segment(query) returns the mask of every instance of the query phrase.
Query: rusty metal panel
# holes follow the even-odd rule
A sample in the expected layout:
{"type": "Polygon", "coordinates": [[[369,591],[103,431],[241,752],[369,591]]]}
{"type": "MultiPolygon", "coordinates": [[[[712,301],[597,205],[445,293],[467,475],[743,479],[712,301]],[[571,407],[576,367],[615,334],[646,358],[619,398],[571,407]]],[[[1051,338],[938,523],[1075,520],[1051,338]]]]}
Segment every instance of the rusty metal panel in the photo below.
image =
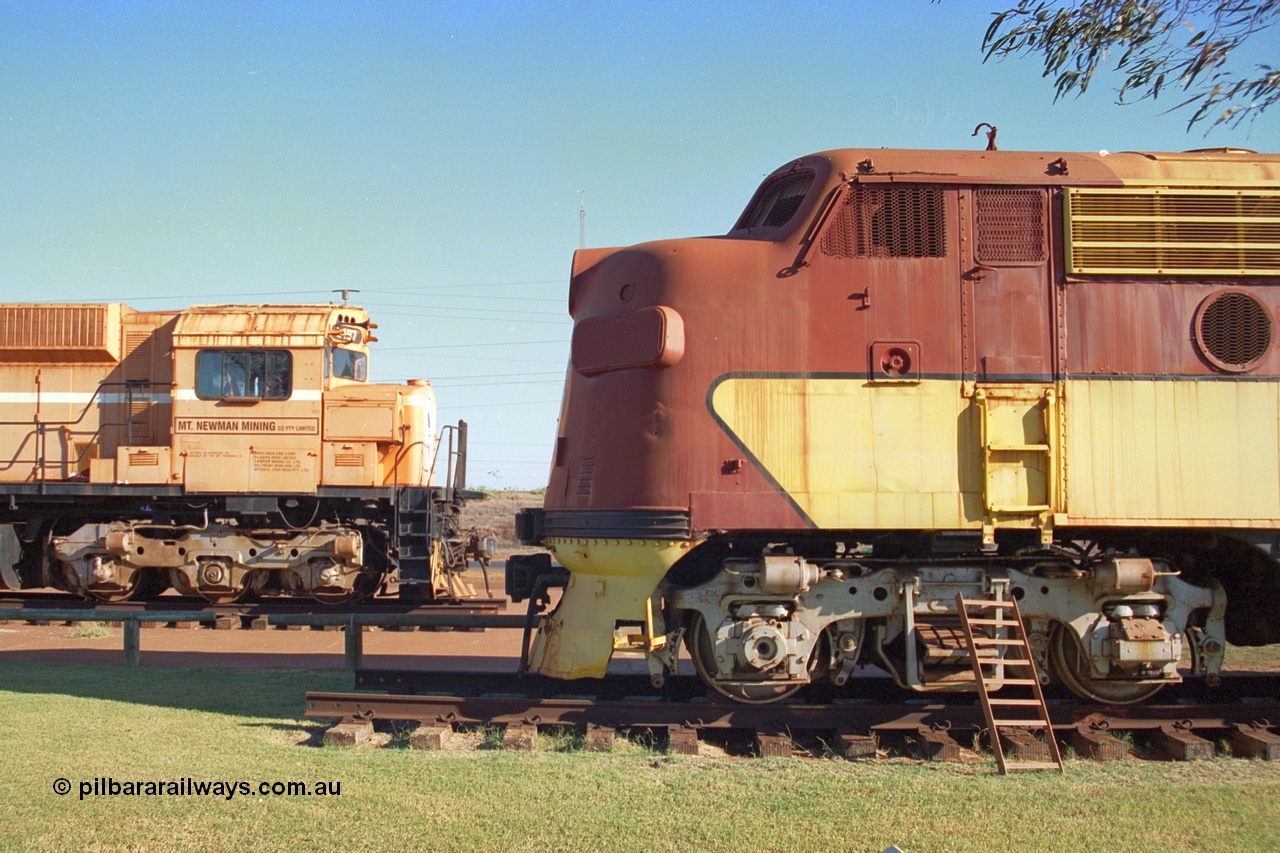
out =
{"type": "Polygon", "coordinates": [[[961,227],[973,236],[962,244],[962,285],[971,294],[963,321],[971,334],[976,379],[991,382],[1050,382],[1053,371],[1051,320],[1052,289],[1047,248],[1047,192],[1041,188],[980,188],[960,193],[961,227]]]}
{"type": "Polygon", "coordinates": [[[397,440],[398,410],[395,400],[334,400],[326,397],[324,412],[324,424],[323,433],[325,441],[346,440],[371,440],[389,442],[397,440]]]}
{"type": "Polygon", "coordinates": [[[175,451],[181,450],[174,455],[173,463],[185,489],[191,492],[248,492],[250,488],[249,463],[249,452],[247,444],[243,441],[220,436],[215,438],[175,436],[175,451]]]}
{"type": "Polygon", "coordinates": [[[33,362],[50,363],[83,361],[92,362],[113,362],[119,360],[121,353],[120,323],[123,305],[114,304],[14,304],[0,305],[0,362],[33,362]]]}
{"type": "Polygon", "coordinates": [[[270,442],[260,442],[249,447],[249,490],[253,492],[270,493],[310,493],[315,491],[319,480],[319,461],[316,457],[314,443],[306,440],[276,438],[270,442]]]}
{"type": "Polygon", "coordinates": [[[279,305],[229,305],[225,306],[195,306],[181,314],[174,333],[174,346],[182,348],[239,346],[244,347],[263,346],[317,348],[324,346],[326,335],[342,318],[357,323],[368,322],[367,314],[361,309],[349,306],[279,305]]]}
{"type": "Polygon", "coordinates": [[[1069,446],[1066,506],[1072,520],[1119,524],[1150,524],[1161,523],[1235,525],[1280,523],[1280,451],[1275,426],[1280,420],[1280,384],[1273,382],[1196,381],[1129,377],[1100,377],[1068,381],[1065,393],[1069,446]]]}
{"type": "Polygon", "coordinates": [[[376,442],[370,441],[354,441],[332,442],[326,441],[323,446],[322,481],[325,485],[338,486],[369,486],[379,484],[378,469],[379,456],[376,442]]]}
{"type": "Polygon", "coordinates": [[[172,465],[171,460],[171,448],[167,446],[130,446],[118,448],[116,453],[114,478],[117,483],[126,484],[166,484],[170,479],[172,465]]]}
{"type": "Polygon", "coordinates": [[[667,306],[656,306],[618,315],[593,318],[577,324],[574,329],[571,350],[574,369],[585,375],[593,375],[610,370],[669,366],[679,361],[684,351],[684,325],[679,313],[667,306]]]}

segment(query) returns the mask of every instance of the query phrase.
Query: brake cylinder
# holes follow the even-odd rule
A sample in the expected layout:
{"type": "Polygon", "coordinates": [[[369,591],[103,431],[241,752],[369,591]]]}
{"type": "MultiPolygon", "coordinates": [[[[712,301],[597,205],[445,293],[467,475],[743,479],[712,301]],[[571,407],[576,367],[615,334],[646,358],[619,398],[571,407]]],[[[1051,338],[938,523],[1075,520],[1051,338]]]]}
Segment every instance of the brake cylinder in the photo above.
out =
{"type": "Polygon", "coordinates": [[[1101,592],[1111,594],[1121,594],[1144,593],[1152,590],[1157,574],[1154,564],[1151,559],[1134,557],[1110,557],[1092,568],[1092,583],[1101,592]]]}
{"type": "Polygon", "coordinates": [[[760,590],[767,594],[795,594],[806,591],[819,580],[820,571],[817,566],[806,562],[803,558],[795,556],[764,556],[762,562],[760,573],[760,590]]]}

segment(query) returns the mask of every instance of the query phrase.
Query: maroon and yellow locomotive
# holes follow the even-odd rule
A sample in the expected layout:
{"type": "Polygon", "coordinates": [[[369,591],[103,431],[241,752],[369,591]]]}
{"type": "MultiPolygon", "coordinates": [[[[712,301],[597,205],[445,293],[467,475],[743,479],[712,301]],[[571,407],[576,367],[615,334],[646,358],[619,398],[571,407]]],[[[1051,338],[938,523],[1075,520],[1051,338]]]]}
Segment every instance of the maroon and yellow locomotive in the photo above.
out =
{"type": "MultiPolygon", "coordinates": [[[[1228,640],[1241,644],[1280,642],[1280,359],[1274,343],[1280,300],[1280,157],[1236,150],[1121,154],[872,150],[835,150],[802,158],[768,176],[728,235],[577,252],[569,292],[573,348],[545,505],[517,519],[524,542],[544,545],[568,571],[562,600],[541,622],[530,654],[533,670],[562,679],[602,675],[614,650],[642,651],[656,680],[674,668],[682,644],[709,686],[741,702],[773,701],[817,680],[843,684],[858,663],[877,664],[915,691],[974,689],[969,663],[946,627],[957,597],[1019,601],[1031,647],[1045,670],[1093,701],[1138,703],[1177,679],[1185,651],[1193,674],[1216,675],[1228,640]]],[[[518,597],[554,582],[547,561],[515,560],[508,583],[518,597]]]]}
{"type": "Polygon", "coordinates": [[[53,586],[105,601],[149,596],[170,587],[220,603],[258,592],[303,595],[328,604],[363,596],[393,580],[422,598],[452,598],[467,591],[456,574],[465,569],[465,538],[457,531],[465,464],[452,465],[465,444],[464,429],[442,446],[436,436],[434,393],[424,379],[396,385],[369,383],[368,348],[374,326],[363,309],[345,305],[257,305],[197,306],[183,311],[139,312],[120,304],[0,304],[0,524],[11,524],[21,544],[20,560],[4,569],[8,584],[29,587],[53,586]]]}

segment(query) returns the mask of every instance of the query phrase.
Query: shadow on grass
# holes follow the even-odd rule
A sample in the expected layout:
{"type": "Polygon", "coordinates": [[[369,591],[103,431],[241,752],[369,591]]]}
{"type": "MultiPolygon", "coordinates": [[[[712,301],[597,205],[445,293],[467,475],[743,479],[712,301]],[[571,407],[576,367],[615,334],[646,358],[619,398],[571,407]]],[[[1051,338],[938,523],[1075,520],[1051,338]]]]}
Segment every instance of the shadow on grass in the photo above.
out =
{"type": "Polygon", "coordinates": [[[300,737],[296,742],[296,746],[313,747],[324,747],[324,736],[329,727],[326,723],[298,723],[294,724],[282,723],[243,723],[243,728],[267,729],[278,732],[295,734],[300,737]]]}
{"type": "Polygon", "coordinates": [[[310,691],[348,691],[353,687],[350,674],[331,670],[279,670],[212,668],[158,668],[12,662],[0,664],[0,694],[35,695],[47,694],[121,702],[138,705],[193,710],[239,716],[300,719],[305,709],[305,692],[310,691]]]}

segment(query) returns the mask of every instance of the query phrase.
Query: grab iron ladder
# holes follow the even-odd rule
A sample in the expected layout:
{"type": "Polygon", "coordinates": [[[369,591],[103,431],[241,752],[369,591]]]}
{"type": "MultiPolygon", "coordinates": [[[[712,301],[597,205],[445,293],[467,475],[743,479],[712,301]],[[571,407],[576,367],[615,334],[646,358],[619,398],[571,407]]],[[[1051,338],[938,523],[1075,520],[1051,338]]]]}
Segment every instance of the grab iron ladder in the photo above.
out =
{"type": "Polygon", "coordinates": [[[1063,769],[1062,758],[1052,727],[1033,655],[1028,644],[1016,600],[968,599],[957,593],[956,605],[978,688],[979,695],[1000,775],[1007,775],[1010,771],[1063,769]],[[1001,731],[1042,729],[1051,761],[1028,761],[1012,760],[1005,755],[1001,731]],[[1010,687],[1019,688],[1020,697],[992,695],[1010,687]],[[978,657],[980,648],[996,648],[999,657],[978,657]],[[1009,677],[1006,670],[1015,670],[1015,677],[1009,677]],[[971,616],[971,610],[984,615],[971,616]]]}

